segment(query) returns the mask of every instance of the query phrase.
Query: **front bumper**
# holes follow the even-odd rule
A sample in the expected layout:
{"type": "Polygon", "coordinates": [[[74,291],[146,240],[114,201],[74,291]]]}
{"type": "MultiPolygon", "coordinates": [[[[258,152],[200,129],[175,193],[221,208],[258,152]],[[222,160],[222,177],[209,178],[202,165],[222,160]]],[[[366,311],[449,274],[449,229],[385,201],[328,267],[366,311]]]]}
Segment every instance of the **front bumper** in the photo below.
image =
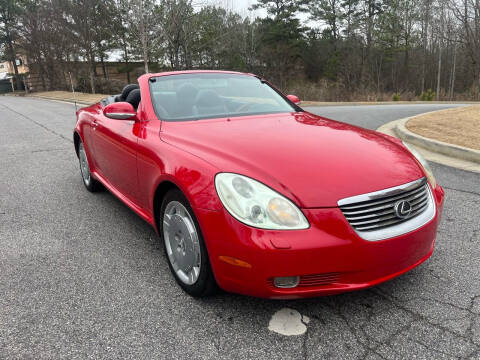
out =
{"type": "Polygon", "coordinates": [[[443,206],[444,190],[438,185],[433,191],[433,196],[436,203],[436,214],[432,220],[420,228],[409,233],[389,239],[377,241],[367,241],[360,238],[350,226],[339,208],[301,209],[312,224],[310,228],[305,230],[277,231],[257,229],[244,225],[236,220],[225,211],[212,211],[195,209],[207,246],[211,263],[218,285],[226,291],[259,297],[283,299],[328,295],[366,288],[390,279],[410,270],[425,261],[432,253],[443,206]],[[284,289],[273,287],[273,277],[301,276],[300,284],[296,288],[284,289]],[[221,260],[221,256],[231,257],[247,263],[252,267],[236,266],[221,260]]]}

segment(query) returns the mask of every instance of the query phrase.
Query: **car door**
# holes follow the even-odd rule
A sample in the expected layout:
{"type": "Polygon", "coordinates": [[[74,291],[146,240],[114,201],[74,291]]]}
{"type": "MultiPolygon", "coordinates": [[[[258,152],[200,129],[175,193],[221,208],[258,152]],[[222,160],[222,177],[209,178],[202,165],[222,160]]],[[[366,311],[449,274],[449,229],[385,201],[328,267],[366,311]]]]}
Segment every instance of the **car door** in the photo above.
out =
{"type": "Polygon", "coordinates": [[[153,212],[151,201],[151,190],[155,185],[159,173],[164,171],[163,162],[168,153],[163,147],[163,143],[160,141],[159,134],[161,126],[161,121],[154,119],[152,120],[146,120],[141,123],[141,127],[138,132],[138,141],[137,164],[139,184],[138,193],[140,206],[153,212]],[[159,164],[161,164],[159,170],[159,164]]]}
{"type": "Polygon", "coordinates": [[[138,203],[137,154],[137,133],[136,129],[139,125],[139,121],[129,120],[118,120],[108,118],[101,112],[93,121],[92,128],[92,136],[95,154],[95,158],[98,171],[106,180],[111,185],[132,201],[138,203]]]}

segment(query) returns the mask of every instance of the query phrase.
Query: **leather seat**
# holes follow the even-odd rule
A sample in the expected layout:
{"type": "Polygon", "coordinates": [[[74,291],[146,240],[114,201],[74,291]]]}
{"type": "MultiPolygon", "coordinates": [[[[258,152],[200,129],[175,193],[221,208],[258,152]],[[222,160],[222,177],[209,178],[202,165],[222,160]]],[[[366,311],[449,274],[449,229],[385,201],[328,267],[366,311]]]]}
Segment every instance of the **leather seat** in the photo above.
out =
{"type": "Polygon", "coordinates": [[[188,117],[193,116],[193,108],[199,91],[196,87],[189,83],[185,83],[179,87],[176,93],[176,98],[177,108],[175,113],[176,117],[188,117]]]}
{"type": "Polygon", "coordinates": [[[131,104],[136,110],[141,100],[141,96],[140,89],[134,89],[130,91],[125,101],[131,104]]]}
{"type": "Polygon", "coordinates": [[[139,89],[139,85],[137,84],[127,84],[123,89],[121,94],[116,98],[116,102],[120,102],[127,101],[127,98],[131,91],[137,89],[139,89]]]}
{"type": "Polygon", "coordinates": [[[213,90],[203,90],[198,93],[195,101],[195,105],[193,107],[193,114],[203,116],[214,115],[218,115],[227,114],[228,110],[225,105],[222,98],[213,90]]]}

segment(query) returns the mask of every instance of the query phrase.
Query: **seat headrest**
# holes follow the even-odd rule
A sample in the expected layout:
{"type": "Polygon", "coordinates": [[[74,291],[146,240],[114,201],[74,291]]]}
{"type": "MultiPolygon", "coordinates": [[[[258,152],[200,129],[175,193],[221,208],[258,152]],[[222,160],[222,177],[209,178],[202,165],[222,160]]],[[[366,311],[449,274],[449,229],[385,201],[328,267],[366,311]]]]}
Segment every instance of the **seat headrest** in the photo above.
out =
{"type": "Polygon", "coordinates": [[[132,90],[131,90],[127,97],[125,101],[131,104],[136,110],[141,100],[141,96],[140,89],[134,89],[132,90]]]}
{"type": "Polygon", "coordinates": [[[218,106],[222,104],[222,100],[218,94],[215,91],[211,90],[201,90],[203,91],[199,91],[195,101],[195,105],[197,106],[204,107],[211,107],[218,106]]]}
{"type": "Polygon", "coordinates": [[[129,84],[124,87],[120,96],[121,101],[126,101],[126,100],[128,96],[132,90],[139,89],[139,85],[137,84],[129,84]]]}
{"type": "Polygon", "coordinates": [[[177,99],[180,101],[184,102],[186,101],[192,103],[196,100],[196,97],[199,91],[196,87],[189,83],[185,83],[179,87],[176,93],[177,99]]]}

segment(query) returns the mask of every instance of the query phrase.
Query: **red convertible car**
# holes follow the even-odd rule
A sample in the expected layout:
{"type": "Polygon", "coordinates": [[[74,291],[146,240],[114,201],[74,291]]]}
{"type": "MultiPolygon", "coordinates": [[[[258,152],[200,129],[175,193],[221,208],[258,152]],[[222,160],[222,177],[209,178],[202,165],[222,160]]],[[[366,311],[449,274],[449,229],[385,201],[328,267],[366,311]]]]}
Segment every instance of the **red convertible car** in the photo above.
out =
{"type": "Polygon", "coordinates": [[[79,159],[82,178],[87,189],[93,192],[103,185],[156,229],[163,243],[170,268],[178,284],[189,294],[200,297],[210,294],[218,287],[227,291],[262,297],[283,299],[332,294],[369,287],[397,276],[419,265],[432,254],[443,203],[444,191],[436,182],[426,162],[417,153],[395,138],[311,114],[298,106],[299,100],[296,96],[285,96],[262,78],[249,74],[215,71],[184,71],[142,75],[136,85],[128,85],[120,95],[107,98],[99,103],[79,110],[74,135],[75,150],[79,159]]]}

